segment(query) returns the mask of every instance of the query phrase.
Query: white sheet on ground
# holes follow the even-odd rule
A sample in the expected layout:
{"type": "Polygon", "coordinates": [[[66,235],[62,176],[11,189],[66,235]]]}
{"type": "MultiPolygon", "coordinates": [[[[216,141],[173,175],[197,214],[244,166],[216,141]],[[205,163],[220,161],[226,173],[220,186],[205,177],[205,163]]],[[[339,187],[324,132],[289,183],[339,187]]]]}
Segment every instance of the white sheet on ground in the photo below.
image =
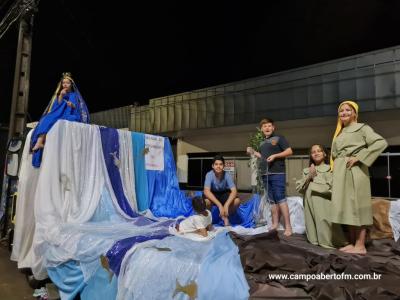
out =
{"type": "Polygon", "coordinates": [[[389,221],[391,225],[393,233],[394,239],[396,241],[399,239],[400,235],[400,199],[398,199],[398,200],[390,202],[389,219],[389,221]]]}
{"type": "Polygon", "coordinates": [[[160,223],[156,223],[149,225],[137,226],[132,222],[105,221],[103,222],[91,222],[84,224],[74,224],[70,223],[62,225],[59,233],[64,237],[64,241],[58,245],[49,245],[43,244],[45,256],[44,264],[48,267],[57,266],[62,262],[68,260],[74,260],[79,261],[84,277],[86,283],[96,271],[98,267],[98,260],[101,254],[105,254],[113,245],[116,241],[139,235],[150,236],[168,234],[168,227],[159,227],[160,223]]]}
{"type": "Polygon", "coordinates": [[[169,228],[169,233],[178,237],[188,239],[195,241],[200,241],[200,242],[204,241],[208,241],[216,237],[217,234],[223,231],[224,231],[228,230],[224,227],[214,227],[213,230],[206,232],[209,234],[205,237],[195,233],[186,233],[178,232],[173,223],[169,228]]]}
{"type": "MultiPolygon", "coordinates": [[[[160,241],[153,241],[142,243],[139,247],[135,247],[127,252],[121,265],[121,269],[118,284],[117,300],[134,299],[171,299],[176,286],[176,280],[183,286],[196,279],[198,275],[201,263],[205,250],[209,247],[209,243],[200,243],[175,237],[170,237],[160,241]],[[171,251],[160,251],[156,249],[158,248],[171,249],[171,251]]],[[[178,293],[174,299],[189,299],[182,293],[178,293]]]]}
{"type": "MultiPolygon", "coordinates": [[[[287,197],[287,201],[289,209],[290,219],[291,225],[294,233],[304,234],[305,232],[304,210],[303,205],[303,198],[296,196],[290,196],[292,197],[287,197]]],[[[261,218],[259,220],[258,224],[262,226],[267,225],[269,228],[272,224],[272,220],[270,204],[265,200],[265,193],[262,197],[260,207],[260,214],[261,218]]],[[[283,217],[277,230],[284,230],[283,221],[283,217]]]]}
{"type": "Polygon", "coordinates": [[[227,229],[241,235],[254,235],[268,232],[269,230],[268,225],[263,225],[265,226],[262,226],[254,228],[246,228],[242,226],[238,226],[230,227],[227,229]]]}
{"type": "Polygon", "coordinates": [[[126,254],[122,262],[118,282],[118,300],[133,299],[163,299],[186,300],[190,298],[182,292],[174,294],[178,282],[182,286],[195,282],[197,286],[197,299],[211,299],[202,297],[206,292],[219,295],[218,299],[248,299],[248,288],[238,254],[238,250],[229,237],[222,233],[215,239],[204,242],[198,242],[175,236],[168,237],[162,240],[154,240],[139,244],[131,248],[126,254]],[[215,284],[209,287],[209,282],[201,281],[202,267],[207,269],[206,265],[215,267],[211,273],[206,275],[207,279],[215,284]],[[220,281],[220,275],[229,278],[229,287],[220,281]],[[226,245],[226,250],[223,246],[218,247],[218,243],[226,245]],[[217,285],[220,290],[215,291],[217,285]]]}

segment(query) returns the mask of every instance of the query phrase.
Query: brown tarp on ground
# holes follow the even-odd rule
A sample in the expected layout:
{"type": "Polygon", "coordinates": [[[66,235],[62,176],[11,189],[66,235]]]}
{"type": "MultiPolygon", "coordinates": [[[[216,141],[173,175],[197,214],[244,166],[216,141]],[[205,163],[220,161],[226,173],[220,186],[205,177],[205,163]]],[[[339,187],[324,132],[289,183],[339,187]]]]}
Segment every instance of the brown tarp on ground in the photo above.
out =
{"type": "Polygon", "coordinates": [[[400,244],[388,239],[371,241],[367,247],[367,256],[352,255],[333,250],[325,249],[308,243],[304,235],[295,234],[288,238],[274,231],[268,233],[251,236],[240,236],[231,232],[232,238],[239,248],[242,263],[250,288],[251,299],[369,299],[373,300],[388,299],[400,299],[400,244]],[[374,272],[382,275],[380,280],[285,280],[269,279],[268,274],[317,274],[321,273],[328,274],[373,274],[374,272]]]}
{"type": "Polygon", "coordinates": [[[391,239],[393,238],[393,231],[389,219],[389,212],[391,204],[391,201],[383,198],[372,198],[373,222],[373,226],[369,230],[368,234],[370,239],[382,239],[386,238],[391,239]]]}

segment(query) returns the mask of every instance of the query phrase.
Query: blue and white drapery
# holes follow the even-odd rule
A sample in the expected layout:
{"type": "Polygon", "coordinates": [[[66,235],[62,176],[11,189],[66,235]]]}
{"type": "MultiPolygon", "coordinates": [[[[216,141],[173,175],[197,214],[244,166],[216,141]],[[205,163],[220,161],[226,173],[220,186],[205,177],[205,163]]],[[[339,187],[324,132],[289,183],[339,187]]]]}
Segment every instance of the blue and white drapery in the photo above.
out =
{"type": "MultiPolygon", "coordinates": [[[[30,166],[30,152],[25,150],[21,168],[18,205],[16,219],[15,243],[12,258],[18,262],[20,267],[31,267],[36,279],[44,279],[48,273],[59,288],[63,299],[73,299],[79,292],[82,299],[93,299],[94,293],[120,299],[133,291],[123,283],[132,280],[129,268],[146,268],[144,260],[136,258],[134,249],[141,249],[138,253],[152,257],[153,262],[161,259],[160,250],[168,240],[171,251],[164,251],[172,263],[174,257],[181,257],[180,244],[190,248],[193,242],[169,235],[168,228],[173,219],[161,221],[144,217],[138,213],[149,208],[156,217],[188,216],[192,213],[191,202],[179,188],[171,147],[167,138],[163,141],[163,170],[146,170],[146,135],[73,122],[59,120],[48,133],[41,169],[35,169],[30,166]],[[101,283],[109,276],[100,265],[100,255],[106,255],[115,274],[107,285],[101,283]]],[[[248,294],[248,288],[240,264],[237,247],[231,242],[225,250],[224,256],[235,264],[225,264],[225,272],[236,275],[228,280],[239,287],[245,287],[241,295],[248,294]]],[[[207,264],[217,264],[217,258],[209,255],[215,241],[209,241],[207,250],[191,266],[192,277],[198,284],[200,294],[204,292],[205,284],[201,276],[201,268],[207,264]]],[[[172,286],[177,282],[171,279],[156,291],[152,285],[142,289],[143,296],[152,293],[173,293],[172,286]]],[[[169,272],[158,269],[146,269],[150,272],[169,272]]],[[[134,283],[139,286],[144,284],[138,277],[134,283]]],[[[177,270],[185,266],[175,264],[177,270]]],[[[182,293],[177,299],[186,298],[182,293]]],[[[180,283],[184,284],[188,281],[181,279],[180,283]]],[[[225,234],[223,239],[231,240],[225,234]]]]}

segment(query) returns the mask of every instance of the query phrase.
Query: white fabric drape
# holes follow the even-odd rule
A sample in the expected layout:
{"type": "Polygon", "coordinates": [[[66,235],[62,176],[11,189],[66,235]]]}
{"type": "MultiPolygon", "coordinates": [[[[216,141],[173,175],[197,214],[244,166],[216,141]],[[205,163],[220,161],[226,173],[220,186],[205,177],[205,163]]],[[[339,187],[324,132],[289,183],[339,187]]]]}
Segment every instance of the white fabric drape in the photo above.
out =
{"type": "Polygon", "coordinates": [[[124,130],[118,130],[120,151],[120,172],[123,184],[124,192],[132,208],[136,212],[138,212],[138,208],[137,204],[135,188],[135,176],[133,155],[132,142],[132,136],[131,132],[124,130]]]}
{"type": "MultiPolygon", "coordinates": [[[[36,228],[33,242],[36,255],[41,258],[36,267],[32,268],[36,278],[40,279],[46,267],[55,266],[66,261],[73,259],[89,264],[112,245],[115,241],[133,235],[131,229],[117,233],[115,226],[129,226],[128,221],[133,219],[124,213],[119,206],[110,181],[104,159],[100,131],[98,126],[60,120],[53,127],[47,135],[40,174],[34,199],[35,205],[36,228]],[[105,202],[112,203],[113,208],[121,218],[118,224],[112,222],[107,225],[103,223],[85,224],[90,221],[96,211],[100,206],[100,200],[103,196],[105,202]],[[105,233],[114,231],[113,235],[105,233]]],[[[137,211],[134,183],[134,174],[131,136],[129,132],[119,131],[120,151],[119,164],[125,195],[134,211],[137,211]]],[[[82,268],[86,279],[93,271],[84,271],[91,266],[82,264],[82,268]]]]}
{"type": "Polygon", "coordinates": [[[18,186],[18,195],[16,205],[15,225],[14,229],[13,246],[11,257],[11,260],[18,261],[18,268],[30,268],[35,260],[34,254],[32,250],[32,244],[35,227],[34,208],[34,202],[32,197],[35,193],[40,170],[33,167],[32,164],[32,156],[29,152],[31,135],[33,131],[31,130],[27,136],[21,159],[20,166],[18,186]]]}
{"type": "Polygon", "coordinates": [[[102,170],[103,157],[99,130],[94,126],[73,122],[58,121],[47,136],[41,169],[35,199],[35,211],[38,230],[51,240],[57,240],[58,225],[65,222],[80,223],[88,221],[97,207],[104,182],[104,178],[102,170]]]}
{"type": "MultiPolygon", "coordinates": [[[[301,197],[293,196],[291,197],[286,197],[289,210],[291,226],[294,233],[303,234],[305,233],[305,224],[304,215],[303,200],[301,197]]],[[[262,225],[266,225],[271,226],[272,224],[272,218],[270,204],[266,201],[265,196],[265,192],[262,197],[261,202],[260,212],[261,218],[260,220],[262,225]]],[[[278,227],[279,231],[280,230],[284,229],[283,222],[283,217],[278,227]]]]}
{"type": "MultiPolygon", "coordinates": [[[[31,163],[32,157],[29,150],[31,132],[29,133],[23,153],[21,164],[16,216],[16,221],[12,259],[18,261],[18,268],[31,268],[36,279],[41,280],[47,277],[46,266],[53,266],[71,259],[76,259],[85,255],[89,250],[78,241],[80,237],[86,240],[91,231],[85,232],[76,232],[76,237],[72,239],[74,229],[67,224],[76,224],[80,228],[91,219],[94,213],[99,206],[99,201],[103,195],[120,217],[113,219],[122,223],[133,219],[126,215],[119,206],[110,181],[104,160],[99,127],[75,122],[59,120],[53,127],[47,135],[42,162],[40,170],[33,168],[31,163]],[[80,247],[72,247],[71,241],[79,243],[80,247]]],[[[134,178],[134,171],[131,133],[127,131],[118,131],[120,144],[120,172],[125,194],[133,210],[137,212],[134,178]]],[[[121,236],[126,237],[130,234],[124,232],[112,238],[108,237],[100,248],[105,249],[121,236]]]]}
{"type": "MultiPolygon", "coordinates": [[[[127,252],[121,264],[120,275],[118,279],[118,289],[117,300],[134,299],[164,299],[171,298],[178,279],[182,286],[193,280],[197,279],[202,261],[203,261],[209,245],[208,243],[200,243],[175,237],[168,237],[162,240],[154,240],[143,243],[137,244],[127,252]],[[153,271],[159,270],[158,276],[162,275],[162,280],[154,280],[157,276],[153,271]]],[[[180,293],[173,298],[176,299],[188,299],[185,294],[180,293]]]]}
{"type": "Polygon", "coordinates": [[[36,227],[33,243],[36,255],[41,258],[41,265],[32,269],[36,279],[41,279],[40,275],[45,268],[43,261],[45,254],[43,245],[60,245],[66,238],[60,234],[60,226],[64,223],[82,223],[89,220],[97,207],[104,184],[103,158],[100,135],[97,127],[75,122],[69,122],[60,120],[53,127],[47,135],[43,156],[40,173],[34,198],[36,227]]]}

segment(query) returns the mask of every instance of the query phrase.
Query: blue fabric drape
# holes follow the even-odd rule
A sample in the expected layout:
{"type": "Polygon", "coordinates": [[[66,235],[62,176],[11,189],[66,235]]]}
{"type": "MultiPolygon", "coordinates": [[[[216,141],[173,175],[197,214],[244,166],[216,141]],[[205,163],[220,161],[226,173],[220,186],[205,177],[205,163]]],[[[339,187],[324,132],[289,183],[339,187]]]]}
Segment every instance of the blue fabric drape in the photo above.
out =
{"type": "Polygon", "coordinates": [[[197,284],[197,299],[231,299],[236,300],[249,299],[248,287],[238,253],[238,249],[234,244],[226,232],[222,232],[210,241],[199,242],[175,236],[168,237],[159,241],[155,241],[150,248],[169,248],[171,251],[156,251],[144,248],[137,249],[129,259],[129,268],[125,269],[124,276],[124,284],[120,286],[119,292],[123,299],[188,299],[187,294],[179,292],[174,296],[178,282],[182,287],[193,281],[197,284]]]}
{"type": "Polygon", "coordinates": [[[53,283],[58,287],[61,299],[64,300],[74,300],[79,293],[80,295],[80,299],[85,300],[93,300],[116,299],[118,287],[118,280],[117,276],[113,276],[111,282],[107,271],[99,265],[99,266],[96,272],[87,283],[84,283],[84,276],[78,263],[74,261],[70,261],[54,268],[48,268],[48,274],[53,283]]]}
{"type": "MultiPolygon", "coordinates": [[[[32,134],[31,141],[31,149],[33,148],[37,141],[40,135],[47,134],[52,127],[58,120],[62,119],[71,121],[84,122],[81,115],[80,102],[79,102],[77,93],[73,92],[68,92],[70,93],[65,94],[60,102],[60,104],[56,98],[48,113],[43,114],[32,134]],[[68,100],[74,104],[75,108],[70,107],[66,104],[68,100]]],[[[39,168],[42,160],[43,148],[33,152],[32,157],[32,165],[37,168],[39,168]]]]}
{"type": "Polygon", "coordinates": [[[60,293],[61,299],[66,300],[73,300],[79,292],[80,293],[85,286],[84,277],[78,262],[74,261],[70,261],[53,268],[54,267],[47,268],[48,275],[52,281],[58,288],[60,293]]]}
{"type": "Polygon", "coordinates": [[[169,140],[165,137],[164,142],[164,171],[159,171],[147,170],[148,187],[150,203],[150,208],[153,214],[158,217],[165,217],[174,218],[178,216],[188,216],[192,214],[192,207],[190,198],[186,197],[184,193],[180,189],[176,173],[176,169],[173,154],[169,140]]]}
{"type": "Polygon", "coordinates": [[[145,156],[144,152],[145,146],[144,134],[140,133],[132,132],[132,142],[134,162],[135,182],[135,187],[137,203],[139,211],[143,211],[149,208],[149,199],[147,179],[147,174],[145,168],[145,156]]]}
{"type": "Polygon", "coordinates": [[[114,192],[120,207],[128,216],[133,217],[139,216],[133,211],[124,193],[123,188],[121,176],[116,162],[119,158],[119,138],[118,133],[116,129],[110,128],[100,127],[101,140],[102,144],[103,154],[108,173],[111,183],[114,192]]]}
{"type": "MultiPolygon", "coordinates": [[[[132,143],[134,159],[135,184],[138,207],[141,212],[149,207],[156,217],[176,217],[181,215],[188,216],[193,213],[190,197],[185,196],[184,192],[180,190],[171,146],[168,139],[165,139],[164,148],[164,171],[151,171],[145,169],[145,134],[132,133],[132,143]]],[[[199,299],[226,297],[226,288],[231,289],[230,298],[235,299],[246,299],[242,297],[248,296],[248,287],[245,281],[237,252],[237,248],[225,233],[217,236],[211,250],[201,266],[199,281],[199,299]],[[230,274],[225,274],[222,270],[229,265],[230,274]],[[208,274],[217,274],[212,276],[208,274]]],[[[154,239],[161,240],[168,236],[164,229],[174,220],[159,223],[139,215],[133,211],[123,191],[122,179],[118,166],[119,154],[119,139],[117,130],[109,128],[100,128],[104,158],[111,184],[121,209],[128,215],[135,218],[131,223],[138,226],[156,223],[154,230],[150,235],[133,236],[116,242],[106,253],[111,268],[115,274],[119,274],[122,260],[129,249],[136,244],[154,239]]],[[[118,278],[114,275],[110,283],[108,274],[101,266],[85,284],[82,269],[87,270],[74,261],[69,261],[55,268],[48,268],[49,275],[55,284],[59,287],[64,299],[73,299],[80,292],[82,300],[97,299],[116,299],[118,278]]],[[[230,218],[232,224],[239,224],[246,227],[254,226],[253,215],[259,204],[259,196],[255,195],[250,200],[240,206],[236,214],[230,218]]],[[[109,220],[119,220],[120,217],[112,204],[110,196],[105,187],[98,207],[90,222],[99,222],[109,220]]],[[[217,208],[216,224],[219,217],[217,208]]],[[[213,210],[213,221],[215,212],[213,210]]],[[[131,225],[127,221],[127,226],[131,225]]]]}
{"type": "MultiPolygon", "coordinates": [[[[260,203],[260,196],[257,194],[253,194],[251,198],[247,201],[239,206],[237,210],[234,214],[230,215],[229,218],[230,224],[235,225],[240,225],[247,228],[255,227],[255,222],[254,215],[257,210],[258,212],[258,207],[260,203]]],[[[219,209],[215,206],[213,206],[211,212],[212,212],[213,224],[217,224],[223,226],[224,224],[223,220],[219,217],[219,209]]]]}
{"type": "Polygon", "coordinates": [[[116,210],[113,204],[110,193],[106,186],[104,186],[101,195],[100,200],[96,209],[93,215],[89,221],[91,223],[108,221],[121,222],[123,222],[127,220],[118,212],[116,210]]]}
{"type": "Polygon", "coordinates": [[[170,225],[175,222],[172,220],[167,220],[162,222],[149,219],[143,216],[139,216],[131,223],[137,226],[144,226],[153,224],[153,231],[148,235],[143,235],[130,237],[122,240],[117,241],[107,252],[106,255],[108,259],[110,267],[115,274],[119,275],[121,263],[127,251],[132,248],[136,244],[155,239],[159,240],[164,238],[170,235],[167,230],[170,225]]]}
{"type": "Polygon", "coordinates": [[[111,281],[108,273],[103,267],[99,267],[96,272],[91,279],[87,282],[85,287],[82,291],[80,295],[80,300],[111,300],[116,299],[118,288],[118,280],[117,276],[113,275],[111,281]]]}
{"type": "MultiPolygon", "coordinates": [[[[92,293],[93,297],[86,297],[86,299],[115,299],[115,297],[105,298],[100,297],[96,298],[92,292],[96,292],[96,286],[102,282],[103,277],[108,276],[108,273],[103,269],[101,267],[85,285],[84,278],[80,264],[74,261],[69,261],[56,267],[52,267],[47,269],[50,279],[56,284],[60,291],[61,299],[69,299],[73,300],[77,294],[81,292],[81,299],[85,299],[82,294],[89,296],[92,293]],[[88,289],[90,293],[85,291],[88,289]],[[98,283],[97,280],[101,280],[98,283]]],[[[124,220],[115,210],[109,193],[104,186],[99,205],[94,214],[89,222],[91,223],[115,220],[124,220]]],[[[100,295],[106,293],[112,292],[109,288],[107,289],[102,289],[100,295]]],[[[116,295],[117,284],[115,284],[115,295],[116,295]]]]}
{"type": "Polygon", "coordinates": [[[198,299],[222,299],[243,300],[249,298],[249,287],[246,280],[241,263],[238,248],[233,242],[227,233],[221,233],[213,240],[210,248],[200,268],[200,272],[198,278],[198,299]],[[230,270],[227,272],[224,270],[230,270]]]}
{"type": "Polygon", "coordinates": [[[169,234],[159,234],[161,235],[143,236],[136,236],[121,240],[114,244],[112,248],[108,251],[106,255],[109,261],[110,267],[115,274],[119,275],[121,264],[124,257],[127,251],[133,247],[137,243],[141,243],[150,240],[155,239],[159,240],[165,238],[169,234]]]}
{"type": "Polygon", "coordinates": [[[38,168],[40,167],[43,155],[43,148],[40,148],[32,153],[32,163],[33,167],[38,168]]]}
{"type": "MultiPolygon", "coordinates": [[[[240,225],[247,228],[251,228],[255,226],[255,220],[254,216],[258,213],[258,209],[260,204],[261,199],[259,194],[253,194],[252,197],[245,202],[240,205],[235,213],[229,216],[229,220],[231,225],[240,225]]],[[[224,226],[224,223],[222,219],[219,215],[219,210],[214,204],[211,209],[213,224],[224,226]]],[[[194,196],[201,196],[203,192],[199,191],[194,192],[194,196]]]]}

